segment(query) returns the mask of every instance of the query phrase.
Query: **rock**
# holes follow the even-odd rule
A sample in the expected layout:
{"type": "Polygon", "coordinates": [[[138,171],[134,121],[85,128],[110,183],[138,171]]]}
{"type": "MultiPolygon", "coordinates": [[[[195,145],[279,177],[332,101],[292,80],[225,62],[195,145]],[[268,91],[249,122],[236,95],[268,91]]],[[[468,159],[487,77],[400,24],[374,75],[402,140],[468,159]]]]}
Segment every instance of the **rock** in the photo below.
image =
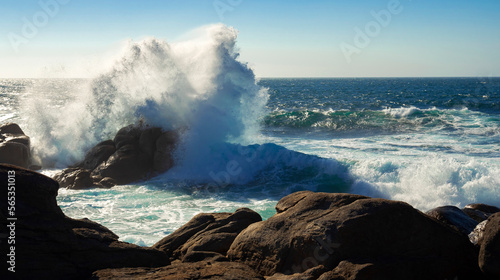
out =
{"type": "Polygon", "coordinates": [[[93,179],[91,178],[91,174],[89,170],[78,168],[69,168],[60,172],[54,176],[54,180],[56,180],[61,188],[76,189],[86,189],[90,188],[94,186],[93,179]]]}
{"type": "Polygon", "coordinates": [[[478,222],[474,220],[457,207],[453,206],[444,206],[438,207],[433,209],[426,212],[427,215],[434,218],[467,236],[473,231],[476,226],[477,226],[478,222]]]}
{"type": "Polygon", "coordinates": [[[500,279],[500,213],[496,213],[489,217],[485,226],[483,235],[478,243],[480,247],[479,258],[478,260],[481,271],[486,275],[492,279],[500,279]]]}
{"type": "Polygon", "coordinates": [[[141,151],[148,155],[148,157],[153,158],[156,151],[157,150],[156,143],[161,135],[162,135],[162,131],[160,128],[154,127],[152,128],[147,128],[141,132],[138,144],[141,151]]]}
{"type": "Polygon", "coordinates": [[[408,278],[412,278],[411,271],[418,269],[426,274],[426,279],[452,279],[457,275],[472,278],[478,273],[473,247],[465,236],[427,216],[406,203],[372,198],[352,194],[314,193],[305,191],[292,194],[282,199],[276,206],[277,214],[265,221],[254,223],[240,233],[234,241],[227,253],[230,260],[244,263],[255,269],[262,275],[270,276],[276,273],[291,275],[322,265],[328,270],[334,270],[342,261],[360,258],[368,259],[364,263],[376,262],[383,258],[388,259],[420,260],[414,263],[407,261],[408,278]]]}
{"type": "Polygon", "coordinates": [[[86,153],[85,159],[76,166],[88,170],[93,170],[107,160],[111,155],[115,153],[116,150],[114,142],[112,140],[108,140],[100,143],[95,146],[86,153]]]}
{"type": "Polygon", "coordinates": [[[214,252],[225,256],[227,251],[238,234],[251,224],[262,220],[259,214],[247,208],[241,208],[232,213],[223,213],[199,214],[194,217],[186,224],[171,234],[156,243],[153,247],[164,252],[169,256],[171,260],[180,259],[187,262],[191,258],[192,259],[198,260],[192,256],[193,252],[214,252]]]}
{"type": "MultiPolygon", "coordinates": [[[[118,131],[113,140],[104,141],[96,145],[86,153],[84,160],[73,167],[89,171],[93,183],[84,186],[109,188],[115,185],[120,185],[127,184],[152,177],[164,172],[171,168],[174,164],[173,155],[178,139],[177,132],[173,131],[163,131],[159,128],[142,125],[130,125],[123,128],[118,131]]],[[[71,169],[67,171],[63,171],[63,174],[69,174],[75,171],[71,169]]],[[[71,186],[71,184],[61,183],[61,187],[71,186]]]]}
{"type": "Polygon", "coordinates": [[[93,176],[109,177],[114,179],[119,185],[126,184],[146,178],[151,171],[152,167],[152,160],[145,154],[139,150],[138,146],[127,144],[119,147],[115,153],[109,157],[107,161],[104,162],[91,172],[93,176]]]}
{"type": "Polygon", "coordinates": [[[205,262],[185,263],[177,262],[165,267],[157,268],[134,268],[106,269],[97,271],[93,273],[92,278],[96,280],[127,279],[151,279],[174,280],[216,279],[219,280],[263,280],[265,279],[247,266],[243,264],[231,262],[205,262]]]}
{"type": "MultiPolygon", "coordinates": [[[[300,273],[296,273],[291,275],[286,275],[281,273],[277,273],[265,279],[268,280],[315,280],[319,277],[324,274],[326,268],[322,265],[320,265],[309,269],[304,272],[300,273]]],[[[331,278],[326,278],[329,279],[331,278]]]]}
{"type": "Polygon", "coordinates": [[[156,143],[156,149],[153,160],[154,162],[154,168],[157,172],[162,173],[173,167],[174,163],[173,155],[172,155],[175,149],[176,145],[178,141],[178,134],[173,131],[168,131],[161,134],[161,136],[157,139],[156,143]]]}
{"type": "Polygon", "coordinates": [[[468,204],[461,210],[465,213],[470,217],[478,222],[478,223],[488,219],[488,217],[495,213],[500,212],[499,208],[494,206],[483,204],[468,204]]]}
{"type": "Polygon", "coordinates": [[[7,123],[0,126],[0,163],[13,164],[25,168],[29,168],[31,164],[31,153],[30,138],[24,134],[22,130],[17,124],[13,123],[7,123]]]}
{"type": "Polygon", "coordinates": [[[6,123],[0,126],[0,134],[6,134],[21,135],[25,135],[25,134],[21,128],[17,124],[13,123],[6,123]]]}
{"type": "Polygon", "coordinates": [[[472,244],[477,245],[480,239],[481,240],[483,238],[484,232],[487,222],[487,220],[484,220],[476,226],[474,230],[468,235],[469,239],[472,244]]]}
{"type": "MultiPolygon", "coordinates": [[[[15,214],[16,260],[16,277],[20,279],[88,279],[93,271],[106,268],[133,267],[143,266],[148,267],[168,266],[169,262],[164,253],[152,248],[142,247],[119,241],[117,236],[105,227],[87,219],[76,220],[66,217],[57,205],[56,198],[59,186],[56,181],[38,173],[11,165],[0,164],[0,182],[7,182],[10,174],[15,173],[15,214]]],[[[2,199],[0,203],[1,215],[5,217],[12,217],[7,210],[7,199],[2,199]]],[[[1,231],[3,235],[7,223],[6,219],[2,219],[1,231]]],[[[3,276],[7,270],[1,270],[0,278],[9,279],[3,276]]],[[[7,198],[7,187],[3,191],[7,198]]],[[[2,241],[1,246],[8,244],[2,241]]]]}

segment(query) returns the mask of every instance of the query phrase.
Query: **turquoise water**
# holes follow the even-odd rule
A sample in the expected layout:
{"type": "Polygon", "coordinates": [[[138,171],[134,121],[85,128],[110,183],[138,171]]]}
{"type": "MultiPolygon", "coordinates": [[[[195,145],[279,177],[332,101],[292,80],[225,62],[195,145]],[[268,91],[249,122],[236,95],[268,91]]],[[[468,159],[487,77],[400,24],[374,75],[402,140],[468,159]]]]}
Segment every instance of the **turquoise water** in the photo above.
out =
{"type": "MultiPolygon", "coordinates": [[[[382,79],[262,79],[257,82],[259,86],[267,89],[268,96],[256,129],[245,140],[215,141],[196,151],[189,160],[190,153],[178,153],[187,157],[182,165],[150,181],[104,190],[96,189],[79,191],[60,189],[57,201],[66,214],[75,218],[87,217],[106,226],[119,235],[122,240],[142,245],[151,245],[188,221],[197,213],[233,211],[240,207],[250,207],[267,219],[275,213],[274,206],[281,197],[295,191],[307,189],[318,191],[355,193],[405,201],[422,210],[443,205],[463,206],[469,203],[478,202],[500,206],[500,78],[435,78],[429,79],[386,78],[382,79]]],[[[33,129],[33,117],[27,116],[32,100],[42,100],[54,108],[63,108],[79,92],[73,88],[86,89],[87,80],[1,80],[1,110],[2,121],[18,121],[32,138],[36,149],[37,137],[51,134],[40,134],[41,129],[33,129]]],[[[57,171],[59,167],[55,166],[42,171],[49,175],[57,171]]]]}

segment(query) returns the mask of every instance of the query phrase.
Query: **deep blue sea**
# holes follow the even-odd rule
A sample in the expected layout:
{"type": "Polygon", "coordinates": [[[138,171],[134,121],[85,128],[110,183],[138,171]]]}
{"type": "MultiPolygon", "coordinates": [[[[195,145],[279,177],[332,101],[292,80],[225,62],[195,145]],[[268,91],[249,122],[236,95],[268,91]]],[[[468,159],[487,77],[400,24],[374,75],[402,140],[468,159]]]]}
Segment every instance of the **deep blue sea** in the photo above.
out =
{"type": "MultiPolygon", "coordinates": [[[[281,197],[298,190],[354,193],[404,201],[422,210],[444,205],[464,206],[469,203],[479,202],[500,206],[500,78],[347,78],[259,79],[251,102],[245,101],[245,94],[235,102],[227,102],[228,98],[217,98],[207,107],[208,98],[199,105],[184,108],[182,99],[174,99],[180,111],[188,110],[189,114],[176,114],[160,110],[168,120],[185,116],[194,124],[177,156],[181,166],[151,180],[110,189],[72,190],[60,189],[58,203],[66,214],[75,218],[87,217],[106,226],[119,235],[122,240],[142,245],[151,245],[176,229],[200,212],[233,211],[240,207],[249,207],[267,218],[275,213],[274,206],[281,197]],[[251,116],[253,125],[244,126],[245,137],[233,137],[243,130],[237,125],[248,122],[251,116]],[[200,125],[188,118],[198,113],[204,121],[200,125]],[[216,136],[221,131],[231,131],[223,142],[216,136]]],[[[32,139],[34,153],[44,165],[43,173],[50,175],[83,155],[84,150],[97,141],[109,137],[134,116],[120,115],[120,108],[131,108],[143,116],[161,104],[169,104],[174,101],[161,103],[152,97],[137,105],[127,103],[137,97],[137,92],[129,96],[118,90],[123,98],[96,100],[94,106],[114,107],[106,118],[91,110],[80,92],[102,92],[102,80],[58,80],[0,79],[0,122],[17,121],[32,139]]]]}

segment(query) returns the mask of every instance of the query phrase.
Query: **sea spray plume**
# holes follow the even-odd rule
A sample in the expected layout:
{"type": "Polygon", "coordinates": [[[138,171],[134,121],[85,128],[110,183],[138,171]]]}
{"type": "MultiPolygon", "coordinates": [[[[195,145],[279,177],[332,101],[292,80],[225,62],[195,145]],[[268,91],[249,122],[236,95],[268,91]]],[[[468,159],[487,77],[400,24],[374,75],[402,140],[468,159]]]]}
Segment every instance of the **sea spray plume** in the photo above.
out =
{"type": "Polygon", "coordinates": [[[44,104],[35,101],[31,103],[31,111],[35,112],[30,120],[35,128],[32,134],[36,140],[39,153],[45,164],[54,163],[59,166],[66,166],[81,158],[87,149],[98,142],[110,138],[122,127],[142,120],[148,124],[166,129],[188,128],[182,147],[187,154],[177,156],[181,158],[201,157],[211,144],[226,141],[244,141],[245,136],[256,129],[267,101],[267,92],[256,85],[254,73],[244,64],[238,61],[238,53],[235,46],[237,33],[233,28],[218,24],[203,27],[196,30],[197,37],[185,41],[170,44],[154,38],[149,38],[139,42],[128,42],[121,58],[114,63],[110,70],[90,81],[86,90],[82,90],[62,107],[53,111],[41,110],[44,104]]]}

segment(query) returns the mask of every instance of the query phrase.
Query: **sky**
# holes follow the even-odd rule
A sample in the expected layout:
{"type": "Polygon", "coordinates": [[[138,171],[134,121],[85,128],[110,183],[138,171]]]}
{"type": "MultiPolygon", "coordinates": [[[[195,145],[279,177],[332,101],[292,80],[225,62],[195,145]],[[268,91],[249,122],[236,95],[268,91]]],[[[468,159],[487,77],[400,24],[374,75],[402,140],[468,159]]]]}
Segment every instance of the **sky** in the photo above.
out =
{"type": "Polygon", "coordinates": [[[89,77],[100,62],[113,55],[121,43],[129,39],[138,41],[151,36],[170,42],[181,40],[183,35],[196,28],[208,24],[223,23],[239,30],[238,43],[242,61],[247,62],[258,77],[401,77],[500,76],[500,0],[469,1],[463,0],[432,1],[428,0],[312,0],[308,1],[288,0],[108,0],[0,0],[0,78],[24,78],[89,77]]]}

